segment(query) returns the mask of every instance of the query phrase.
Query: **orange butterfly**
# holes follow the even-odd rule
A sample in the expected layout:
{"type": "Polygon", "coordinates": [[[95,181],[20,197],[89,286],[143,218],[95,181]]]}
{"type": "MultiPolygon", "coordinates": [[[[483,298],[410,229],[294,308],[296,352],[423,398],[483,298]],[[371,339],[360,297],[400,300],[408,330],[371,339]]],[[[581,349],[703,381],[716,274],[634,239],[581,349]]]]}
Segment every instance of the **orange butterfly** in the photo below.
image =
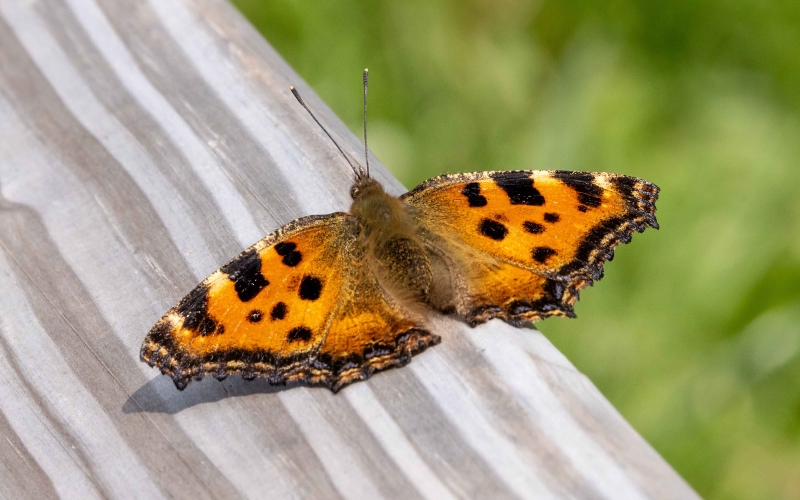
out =
{"type": "MultiPolygon", "coordinates": [[[[473,326],[498,317],[516,326],[551,316],[574,317],[573,306],[581,289],[602,277],[604,261],[612,258],[615,245],[630,242],[632,233],[658,227],[654,213],[659,188],[647,181],[618,174],[559,171],[501,171],[444,175],[430,179],[398,198],[389,195],[370,175],[368,170],[356,169],[350,212],[299,218],[261,240],[208,277],[156,323],[143,342],[140,358],[171,377],[181,391],[190,382],[211,374],[219,380],[236,373],[249,380],[262,375],[273,385],[296,381],[325,386],[335,392],[378,371],[407,364],[413,355],[440,342],[440,337],[425,329],[426,310],[458,315],[473,326]]],[[[365,69],[365,150],[367,73],[365,69]]],[[[294,87],[295,98],[310,112],[294,87]]]]}

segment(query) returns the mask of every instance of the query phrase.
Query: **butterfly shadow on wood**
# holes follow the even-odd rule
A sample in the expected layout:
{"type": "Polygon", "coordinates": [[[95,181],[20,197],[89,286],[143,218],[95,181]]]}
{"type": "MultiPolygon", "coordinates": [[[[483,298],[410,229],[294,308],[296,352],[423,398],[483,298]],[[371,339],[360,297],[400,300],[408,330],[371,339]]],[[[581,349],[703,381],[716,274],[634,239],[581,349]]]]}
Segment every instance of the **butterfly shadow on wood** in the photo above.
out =
{"type": "Polygon", "coordinates": [[[143,385],[128,397],[122,408],[123,414],[149,413],[176,414],[184,410],[198,405],[217,402],[224,399],[248,396],[259,394],[274,394],[303,385],[299,381],[290,383],[282,386],[270,385],[266,379],[260,378],[249,380],[237,377],[232,377],[223,383],[218,383],[214,380],[209,379],[193,384],[186,390],[176,393],[172,382],[164,377],[156,377],[143,385]]]}

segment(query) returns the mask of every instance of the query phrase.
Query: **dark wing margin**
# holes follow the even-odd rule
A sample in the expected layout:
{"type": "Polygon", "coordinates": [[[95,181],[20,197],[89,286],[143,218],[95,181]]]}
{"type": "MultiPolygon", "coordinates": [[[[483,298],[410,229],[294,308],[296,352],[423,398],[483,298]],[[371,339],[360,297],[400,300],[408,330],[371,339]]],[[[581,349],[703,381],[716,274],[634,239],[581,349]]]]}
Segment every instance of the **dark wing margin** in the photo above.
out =
{"type": "Polygon", "coordinates": [[[393,368],[403,367],[411,362],[412,357],[441,342],[441,337],[425,329],[413,327],[395,335],[393,341],[369,344],[359,352],[336,357],[321,352],[310,366],[310,375],[306,382],[310,385],[325,386],[335,393],[353,383],[369,379],[375,373],[393,368]]]}
{"type": "MultiPolygon", "coordinates": [[[[638,178],[616,174],[605,174],[625,202],[627,209],[625,214],[604,220],[590,230],[580,244],[573,260],[560,268],[558,274],[570,280],[578,278],[587,282],[585,286],[603,277],[603,262],[612,260],[614,256],[614,248],[621,243],[626,244],[631,242],[633,232],[642,233],[648,226],[658,230],[659,228],[655,215],[656,208],[655,204],[659,196],[660,188],[654,184],[638,178]]],[[[578,192],[580,196],[595,197],[594,185],[580,172],[554,171],[554,177],[558,178],[578,192]]]]}
{"type": "Polygon", "coordinates": [[[506,304],[500,305],[485,305],[472,308],[463,315],[468,324],[473,327],[496,318],[501,319],[514,326],[519,327],[526,323],[534,322],[554,316],[572,318],[576,318],[573,305],[579,298],[579,290],[586,286],[586,282],[582,280],[565,283],[548,279],[543,289],[544,293],[541,297],[533,299],[520,297],[506,304]]]}

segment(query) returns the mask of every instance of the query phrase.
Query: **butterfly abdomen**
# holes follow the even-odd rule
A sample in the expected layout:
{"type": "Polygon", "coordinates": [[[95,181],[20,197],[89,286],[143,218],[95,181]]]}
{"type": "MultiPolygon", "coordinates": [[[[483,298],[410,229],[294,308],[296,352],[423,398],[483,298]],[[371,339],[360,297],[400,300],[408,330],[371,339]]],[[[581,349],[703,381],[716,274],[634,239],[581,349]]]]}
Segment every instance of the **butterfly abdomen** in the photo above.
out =
{"type": "Polygon", "coordinates": [[[431,266],[423,247],[413,238],[402,235],[394,235],[374,249],[374,257],[383,269],[382,274],[387,275],[382,281],[390,281],[415,297],[420,298],[427,296],[430,289],[432,278],[431,266]]]}

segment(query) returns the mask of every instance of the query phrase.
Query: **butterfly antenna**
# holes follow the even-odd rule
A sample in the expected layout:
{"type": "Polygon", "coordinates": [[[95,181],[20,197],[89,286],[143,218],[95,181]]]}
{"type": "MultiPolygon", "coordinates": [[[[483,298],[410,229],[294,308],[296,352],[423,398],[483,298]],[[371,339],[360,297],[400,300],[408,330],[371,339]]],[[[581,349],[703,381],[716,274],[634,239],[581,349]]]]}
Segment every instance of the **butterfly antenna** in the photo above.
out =
{"type": "Polygon", "coordinates": [[[351,167],[357,177],[361,177],[361,172],[359,172],[339,145],[331,135],[314,115],[303,100],[294,86],[289,86],[292,93],[297,100],[309,114],[312,118],[334,144],[351,167]]]}
{"type": "Polygon", "coordinates": [[[369,160],[368,156],[367,135],[367,101],[368,79],[368,70],[369,69],[365,68],[363,74],[364,100],[364,118],[363,122],[364,126],[364,141],[365,155],[366,165],[367,177],[369,177],[369,160]]]}

